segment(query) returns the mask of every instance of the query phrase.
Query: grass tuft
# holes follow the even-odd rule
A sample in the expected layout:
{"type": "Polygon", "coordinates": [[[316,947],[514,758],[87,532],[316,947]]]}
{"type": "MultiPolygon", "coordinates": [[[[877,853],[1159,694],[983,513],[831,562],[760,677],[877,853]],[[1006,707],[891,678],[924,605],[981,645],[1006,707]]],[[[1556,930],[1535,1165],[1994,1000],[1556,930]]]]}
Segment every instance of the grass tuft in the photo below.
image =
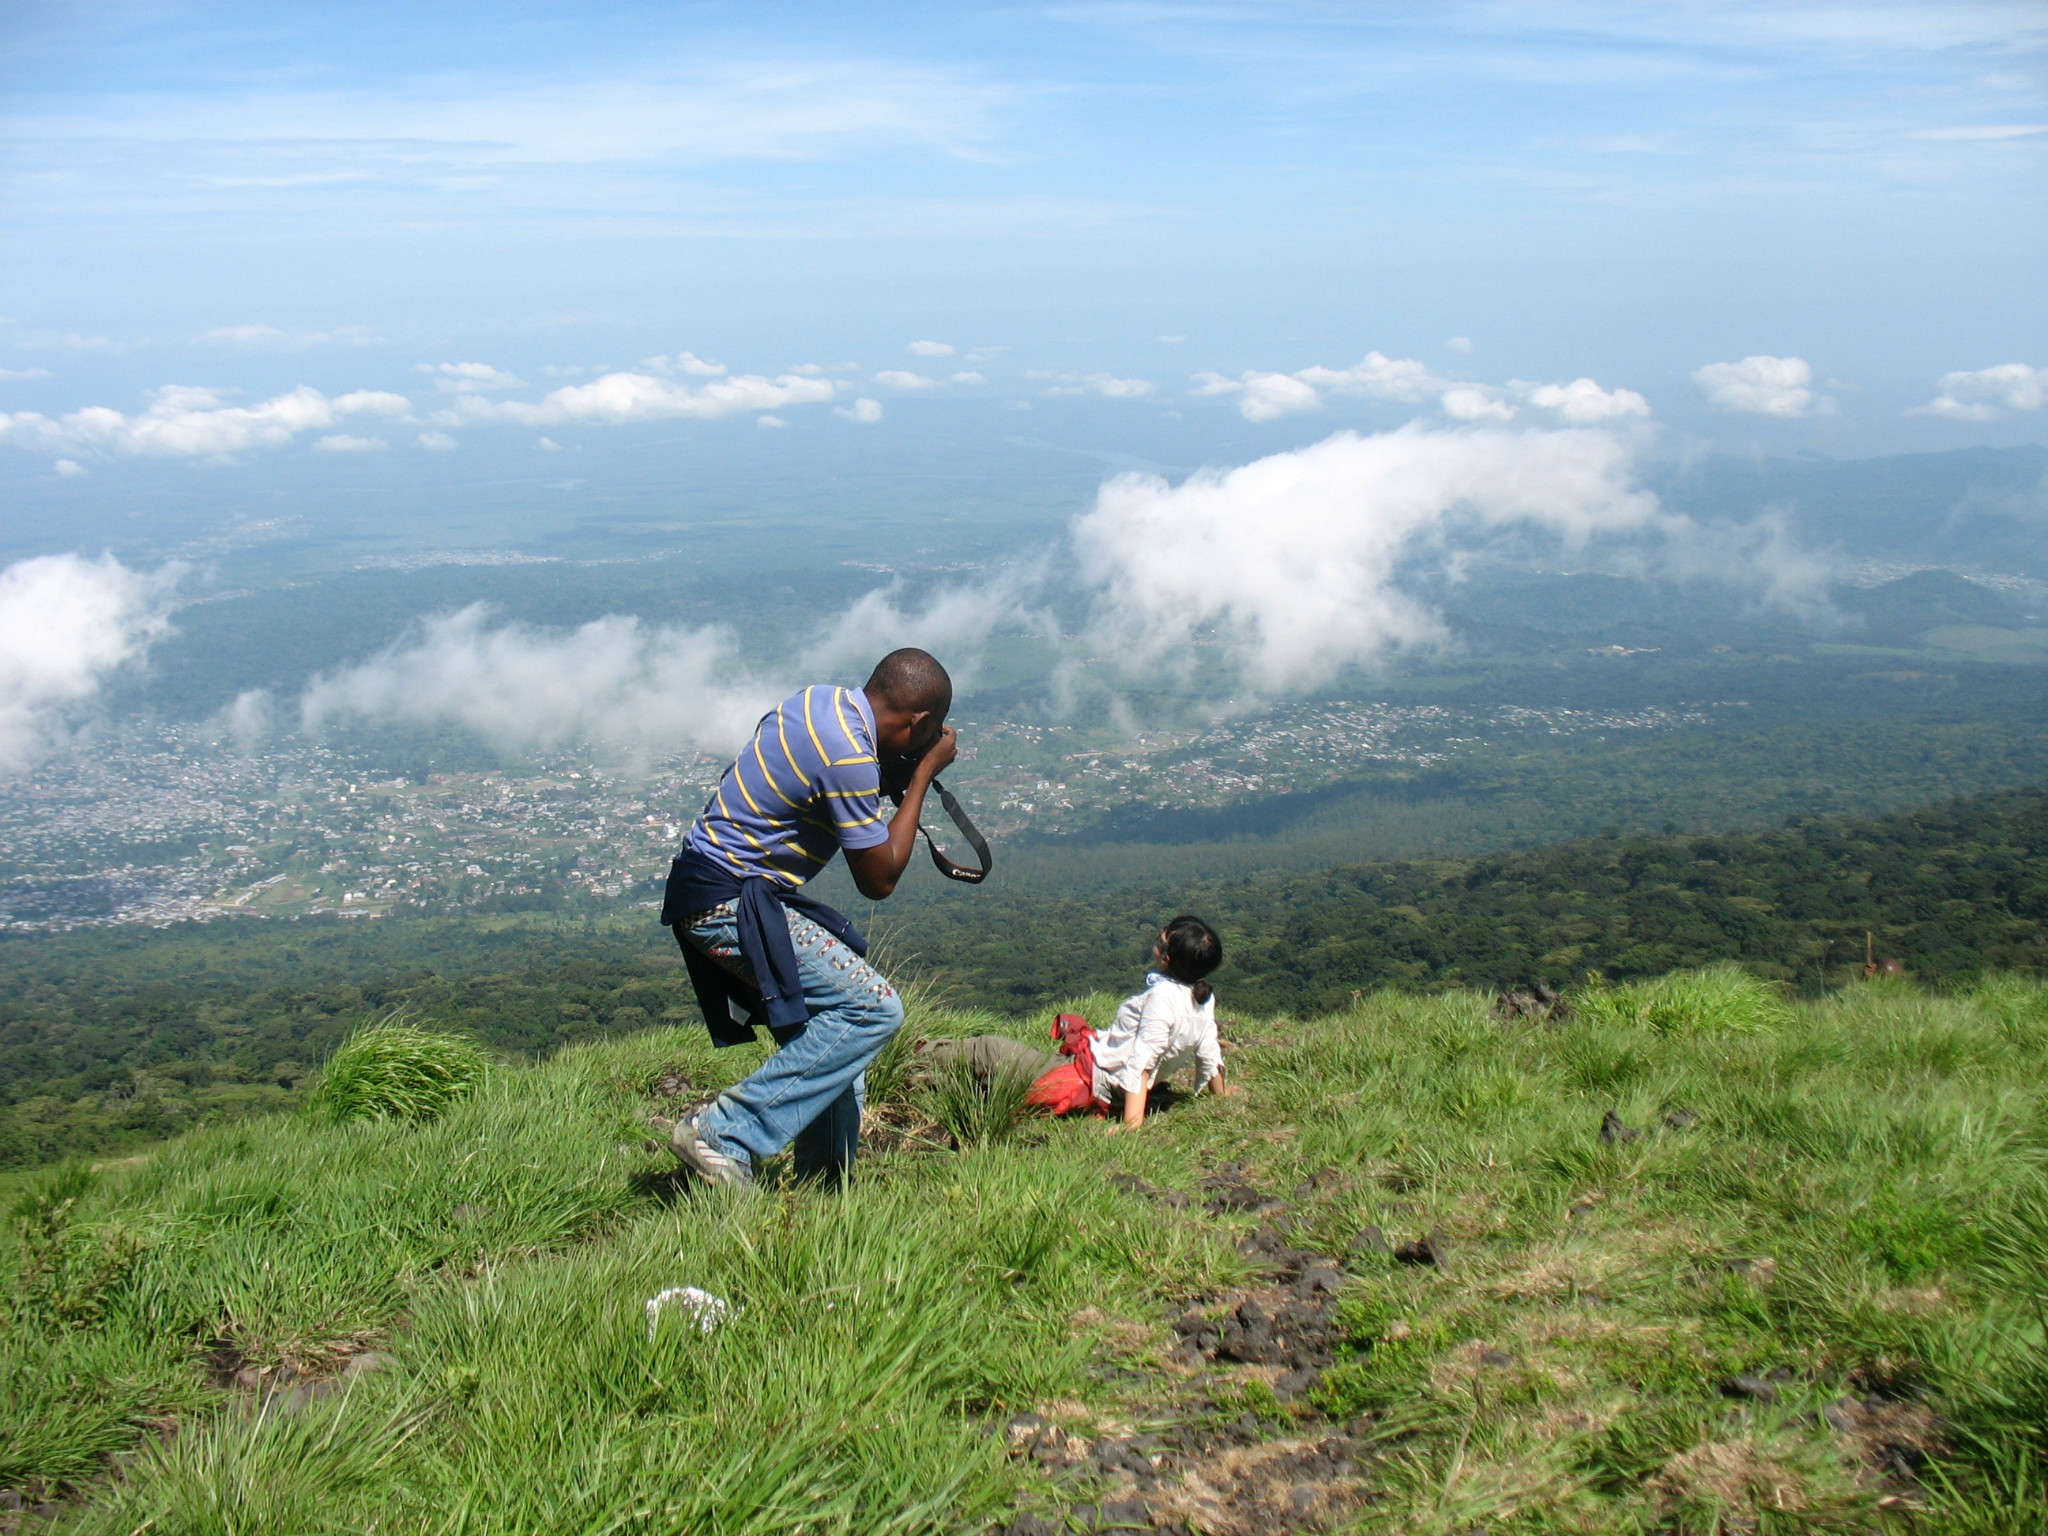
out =
{"type": "Polygon", "coordinates": [[[1591,1022],[1640,1027],[1677,1035],[1735,1034],[1758,1035],[1778,1032],[1794,1021],[1794,1010],[1778,988],[1733,965],[1718,965],[1619,986],[1592,985],[1582,990],[1573,1001],[1578,1012],[1591,1022]]]}
{"type": "Polygon", "coordinates": [[[468,1037],[422,1029],[402,1014],[392,1014],[359,1028],[328,1060],[308,1107],[336,1123],[379,1118],[421,1122],[435,1119],[481,1084],[488,1064],[481,1047],[468,1037]]]}
{"type": "Polygon", "coordinates": [[[926,1112],[949,1132],[962,1149],[978,1149],[1013,1140],[1030,1114],[1025,1098],[1034,1082],[1030,1076],[1005,1070],[983,1082],[966,1059],[954,1059],[934,1067],[919,1093],[926,1112]]]}

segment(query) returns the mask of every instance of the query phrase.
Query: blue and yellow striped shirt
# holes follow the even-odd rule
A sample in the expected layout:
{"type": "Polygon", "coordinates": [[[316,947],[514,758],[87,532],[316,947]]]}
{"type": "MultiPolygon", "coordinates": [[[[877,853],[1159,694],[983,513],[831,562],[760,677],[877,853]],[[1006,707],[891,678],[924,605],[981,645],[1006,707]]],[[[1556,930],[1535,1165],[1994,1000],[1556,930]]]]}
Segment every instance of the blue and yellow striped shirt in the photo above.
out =
{"type": "Polygon", "coordinates": [[[792,696],[762,719],[750,744],[740,753],[686,836],[686,845],[740,875],[762,875],[791,887],[802,884],[826,865],[839,848],[862,849],[887,841],[872,709],[862,690],[816,685],[792,696]]]}

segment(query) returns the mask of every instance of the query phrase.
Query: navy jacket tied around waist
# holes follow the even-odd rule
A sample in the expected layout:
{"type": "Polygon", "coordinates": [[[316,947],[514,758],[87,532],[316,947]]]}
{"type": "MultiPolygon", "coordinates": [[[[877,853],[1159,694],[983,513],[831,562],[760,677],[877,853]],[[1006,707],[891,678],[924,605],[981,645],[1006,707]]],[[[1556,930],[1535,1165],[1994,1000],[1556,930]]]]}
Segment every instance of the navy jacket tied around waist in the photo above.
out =
{"type": "Polygon", "coordinates": [[[794,908],[864,957],[868,948],[864,937],[845,916],[827,904],[765,878],[743,878],[687,846],[673,859],[659,921],[672,928],[686,917],[730,902],[734,904],[741,956],[757,981],[752,985],[697,952],[676,933],[706,1026],[716,1046],[754,1043],[758,1021],[776,1032],[803,1025],[809,1016],[784,908],[794,908]]]}

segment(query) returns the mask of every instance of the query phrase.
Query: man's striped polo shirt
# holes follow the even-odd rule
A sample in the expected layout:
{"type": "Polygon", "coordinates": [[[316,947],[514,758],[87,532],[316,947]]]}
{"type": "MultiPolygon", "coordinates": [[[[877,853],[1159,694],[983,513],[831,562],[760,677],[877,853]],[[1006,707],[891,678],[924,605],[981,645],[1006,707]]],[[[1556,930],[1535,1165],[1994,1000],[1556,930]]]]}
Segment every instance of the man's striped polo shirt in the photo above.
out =
{"type": "Polygon", "coordinates": [[[863,691],[818,684],[790,697],[762,719],[750,744],[740,753],[685,838],[686,845],[744,877],[759,874],[788,886],[799,886],[825,866],[838,848],[862,849],[886,842],[873,712],[863,691]]]}

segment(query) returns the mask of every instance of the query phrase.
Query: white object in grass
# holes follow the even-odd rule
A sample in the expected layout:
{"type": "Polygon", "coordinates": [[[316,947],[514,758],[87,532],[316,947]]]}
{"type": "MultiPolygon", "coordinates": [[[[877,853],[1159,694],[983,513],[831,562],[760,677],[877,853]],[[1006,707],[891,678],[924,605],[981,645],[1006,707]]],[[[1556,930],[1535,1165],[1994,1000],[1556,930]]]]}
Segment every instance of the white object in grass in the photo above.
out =
{"type": "Polygon", "coordinates": [[[662,1312],[672,1306],[678,1306],[688,1313],[701,1332],[709,1333],[722,1326],[736,1311],[726,1300],[695,1286],[666,1288],[645,1303],[650,1340],[655,1336],[662,1312]]]}

